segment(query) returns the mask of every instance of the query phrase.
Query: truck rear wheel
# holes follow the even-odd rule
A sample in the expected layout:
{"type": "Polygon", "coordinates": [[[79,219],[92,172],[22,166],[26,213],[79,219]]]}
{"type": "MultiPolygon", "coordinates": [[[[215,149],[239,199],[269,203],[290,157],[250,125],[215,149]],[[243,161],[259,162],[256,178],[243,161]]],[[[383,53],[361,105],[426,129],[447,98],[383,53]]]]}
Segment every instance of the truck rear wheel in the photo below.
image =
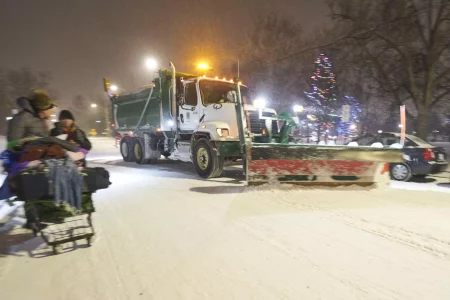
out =
{"type": "Polygon", "coordinates": [[[132,139],[128,138],[122,138],[120,142],[120,151],[124,161],[126,162],[130,162],[134,160],[132,148],[132,139]]]}
{"type": "Polygon", "coordinates": [[[211,178],[218,177],[222,174],[223,170],[223,159],[217,156],[211,144],[208,140],[202,138],[197,140],[194,147],[193,162],[196,170],[199,175],[204,178],[211,178]]]}
{"type": "Polygon", "coordinates": [[[133,150],[135,161],[136,163],[141,165],[146,164],[148,163],[148,159],[145,159],[145,150],[144,143],[139,139],[135,139],[133,146],[133,150]]]}

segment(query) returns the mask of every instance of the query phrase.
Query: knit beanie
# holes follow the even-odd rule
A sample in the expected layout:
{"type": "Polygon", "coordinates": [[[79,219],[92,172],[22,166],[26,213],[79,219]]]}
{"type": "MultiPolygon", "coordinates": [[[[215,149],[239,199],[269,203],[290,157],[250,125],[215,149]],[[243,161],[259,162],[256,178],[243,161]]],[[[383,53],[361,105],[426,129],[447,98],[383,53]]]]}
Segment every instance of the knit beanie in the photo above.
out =
{"type": "Polygon", "coordinates": [[[46,91],[38,89],[34,89],[36,90],[32,90],[32,92],[28,99],[31,105],[36,112],[39,112],[47,110],[57,106],[55,104],[46,91]]]}
{"type": "Polygon", "coordinates": [[[60,122],[62,120],[69,119],[75,121],[75,119],[73,115],[70,111],[66,110],[62,110],[60,113],[59,118],[60,122]]]}

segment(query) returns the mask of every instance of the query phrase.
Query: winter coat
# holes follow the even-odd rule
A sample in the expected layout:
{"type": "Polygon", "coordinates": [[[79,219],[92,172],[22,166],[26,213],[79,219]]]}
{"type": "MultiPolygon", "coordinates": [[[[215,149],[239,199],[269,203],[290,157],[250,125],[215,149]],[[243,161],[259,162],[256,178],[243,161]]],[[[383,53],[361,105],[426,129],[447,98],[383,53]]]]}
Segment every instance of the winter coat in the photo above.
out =
{"type": "Polygon", "coordinates": [[[49,121],[45,119],[40,119],[28,101],[23,101],[20,103],[20,107],[22,110],[11,119],[8,124],[7,141],[9,142],[32,136],[45,137],[49,136],[50,130],[49,125],[49,121]]]}
{"type": "Polygon", "coordinates": [[[91,143],[87,137],[84,131],[80,129],[74,124],[71,129],[67,130],[62,127],[60,122],[56,122],[58,123],[55,123],[55,128],[51,130],[50,135],[52,136],[56,136],[64,134],[67,134],[68,136],[66,140],[78,144],[80,147],[89,151],[92,147],[91,143]]]}

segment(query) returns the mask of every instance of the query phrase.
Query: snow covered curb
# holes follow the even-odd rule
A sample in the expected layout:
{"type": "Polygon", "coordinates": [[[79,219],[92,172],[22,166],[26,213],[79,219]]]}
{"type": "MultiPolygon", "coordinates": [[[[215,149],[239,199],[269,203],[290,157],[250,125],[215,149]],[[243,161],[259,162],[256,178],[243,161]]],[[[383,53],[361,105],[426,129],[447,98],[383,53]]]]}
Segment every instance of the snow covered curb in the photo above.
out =
{"type": "Polygon", "coordinates": [[[0,227],[7,223],[9,221],[10,217],[21,205],[21,204],[14,203],[13,207],[12,205],[11,207],[10,204],[5,201],[7,200],[1,200],[0,203],[0,227]]]}
{"type": "Polygon", "coordinates": [[[250,186],[246,187],[245,192],[262,191],[284,192],[287,191],[322,191],[320,190],[329,191],[370,191],[376,189],[385,189],[390,187],[387,185],[375,185],[367,187],[360,186],[356,185],[344,186],[335,187],[329,186],[317,186],[297,185],[293,184],[273,183],[269,183],[258,186],[250,186]]]}

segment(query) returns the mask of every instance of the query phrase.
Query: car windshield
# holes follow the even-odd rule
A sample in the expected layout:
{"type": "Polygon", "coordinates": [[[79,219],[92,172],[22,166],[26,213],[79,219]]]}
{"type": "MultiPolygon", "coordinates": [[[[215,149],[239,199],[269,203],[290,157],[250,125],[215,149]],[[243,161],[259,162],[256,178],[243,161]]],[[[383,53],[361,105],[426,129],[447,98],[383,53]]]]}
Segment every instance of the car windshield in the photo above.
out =
{"type": "MultiPolygon", "coordinates": [[[[200,88],[201,95],[202,101],[205,106],[215,104],[230,103],[231,101],[227,97],[227,93],[231,91],[236,91],[236,84],[226,82],[206,80],[201,80],[199,84],[200,88]]],[[[240,88],[242,97],[245,102],[245,100],[249,101],[249,92],[247,87],[241,86],[240,88]]]]}

